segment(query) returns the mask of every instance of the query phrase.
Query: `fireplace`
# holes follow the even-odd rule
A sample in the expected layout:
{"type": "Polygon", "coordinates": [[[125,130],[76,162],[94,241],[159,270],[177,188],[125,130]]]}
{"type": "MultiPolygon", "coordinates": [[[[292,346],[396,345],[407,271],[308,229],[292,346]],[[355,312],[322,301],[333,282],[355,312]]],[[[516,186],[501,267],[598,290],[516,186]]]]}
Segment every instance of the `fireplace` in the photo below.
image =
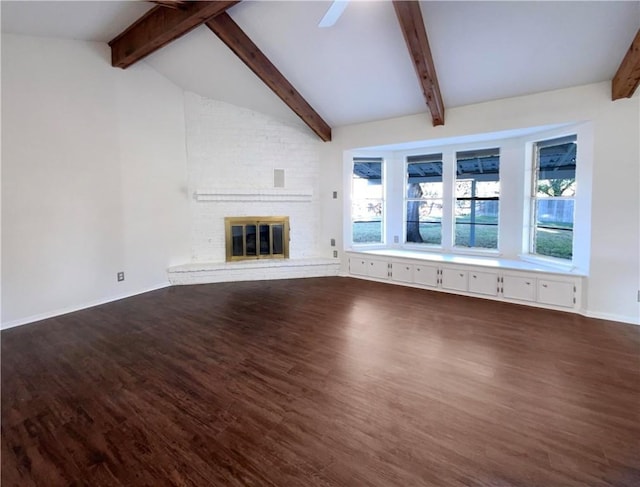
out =
{"type": "Polygon", "coordinates": [[[282,216],[274,217],[225,217],[225,239],[226,261],[265,259],[285,259],[289,257],[289,218],[282,216]]]}

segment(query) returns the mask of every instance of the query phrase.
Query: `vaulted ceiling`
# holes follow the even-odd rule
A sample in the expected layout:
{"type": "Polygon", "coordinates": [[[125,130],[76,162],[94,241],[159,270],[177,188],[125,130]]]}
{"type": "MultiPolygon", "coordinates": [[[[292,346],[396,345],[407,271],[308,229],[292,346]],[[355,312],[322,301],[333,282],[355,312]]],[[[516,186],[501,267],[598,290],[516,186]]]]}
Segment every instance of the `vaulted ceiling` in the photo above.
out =
{"type": "MultiPolygon", "coordinates": [[[[447,108],[612,79],[640,26],[640,1],[533,2],[454,2],[419,2],[444,103],[447,108]]],[[[428,108],[392,2],[351,0],[334,27],[319,28],[318,24],[332,2],[325,1],[255,1],[245,0],[230,8],[227,13],[329,125],[337,126],[425,112],[428,108]]],[[[202,25],[142,60],[186,90],[248,108],[282,119],[299,121],[298,117],[208,28],[202,25]]],[[[88,2],[20,2],[2,1],[2,32],[108,42],[155,5],[145,2],[92,1],[88,2]]]]}

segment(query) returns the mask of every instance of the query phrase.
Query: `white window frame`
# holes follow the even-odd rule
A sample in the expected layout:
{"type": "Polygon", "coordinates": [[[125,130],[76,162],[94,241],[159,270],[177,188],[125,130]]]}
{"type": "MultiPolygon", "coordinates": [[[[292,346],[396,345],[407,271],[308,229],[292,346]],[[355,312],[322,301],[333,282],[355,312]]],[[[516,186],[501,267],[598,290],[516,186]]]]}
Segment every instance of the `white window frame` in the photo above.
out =
{"type": "Polygon", "coordinates": [[[446,163],[442,151],[425,151],[424,153],[412,155],[407,155],[403,156],[404,164],[403,191],[403,225],[402,230],[403,234],[402,239],[403,245],[408,248],[415,246],[415,248],[429,250],[442,250],[444,238],[444,224],[448,214],[445,210],[448,206],[445,202],[445,189],[446,185],[445,176],[445,167],[446,163]],[[441,236],[439,244],[412,242],[407,242],[407,223],[408,205],[409,201],[417,201],[421,202],[439,199],[442,203],[442,217],[440,227],[441,236]],[[409,157],[415,157],[422,156],[428,157],[433,156],[439,156],[442,163],[442,198],[436,198],[425,197],[421,198],[408,198],[407,193],[408,181],[409,175],[408,170],[409,164],[417,163],[409,161],[409,157]]]}
{"type": "MultiPolygon", "coordinates": [[[[452,236],[452,246],[455,253],[479,253],[494,254],[498,253],[500,248],[501,216],[502,207],[501,203],[502,185],[502,177],[501,168],[502,156],[501,158],[502,149],[500,141],[495,141],[499,143],[481,148],[454,148],[453,167],[453,181],[452,208],[453,212],[451,216],[452,236]],[[457,172],[458,154],[466,152],[481,152],[497,150],[499,159],[498,180],[499,185],[498,206],[496,241],[496,247],[492,248],[475,246],[471,247],[460,246],[456,245],[455,233],[456,229],[456,220],[455,209],[458,198],[456,195],[456,183],[458,180],[457,172]]],[[[472,198],[471,202],[476,202],[472,198]]]]}
{"type": "Polygon", "coordinates": [[[562,267],[572,268],[574,264],[576,245],[576,217],[578,213],[577,209],[579,198],[578,181],[579,177],[578,170],[578,152],[576,149],[576,172],[575,176],[576,186],[575,194],[571,196],[539,197],[537,193],[539,166],[539,149],[542,144],[550,142],[557,141],[570,137],[576,137],[576,146],[580,147],[577,133],[569,133],[569,134],[547,137],[536,140],[532,142],[531,154],[531,171],[528,176],[530,180],[529,195],[529,222],[527,248],[525,260],[538,261],[562,267]],[[565,259],[537,253],[535,247],[536,239],[538,202],[542,200],[547,201],[573,201],[572,228],[572,255],[571,259],[565,259]]]}
{"type": "Polygon", "coordinates": [[[561,272],[578,272],[588,274],[590,265],[591,233],[592,184],[594,161],[594,129],[592,121],[524,128],[515,130],[458,137],[347,150],[343,152],[343,176],[345,195],[350,195],[353,169],[353,157],[382,157],[384,165],[383,243],[373,244],[353,244],[352,231],[351,198],[345,197],[343,203],[344,250],[362,250],[395,249],[445,255],[457,255],[471,258],[497,258],[537,264],[561,272]],[[531,222],[531,196],[533,156],[533,144],[539,141],[557,139],[571,135],[578,135],[576,182],[579,188],[574,202],[573,261],[530,254],[531,222]],[[500,203],[498,219],[498,249],[454,247],[455,220],[454,196],[456,152],[500,148],[500,203]],[[406,241],[406,198],[407,156],[442,153],[443,169],[443,205],[441,246],[406,241]]]}
{"type": "MultiPolygon", "coordinates": [[[[350,241],[352,248],[356,248],[360,249],[367,248],[376,248],[385,247],[387,240],[386,235],[387,223],[386,225],[387,209],[387,159],[381,155],[370,155],[354,154],[351,158],[350,164],[349,181],[350,194],[349,203],[349,215],[350,241]],[[354,166],[357,159],[379,159],[381,166],[381,199],[374,199],[381,202],[381,241],[377,242],[354,242],[353,229],[354,220],[353,213],[353,207],[355,200],[353,192],[353,184],[354,166]]],[[[371,198],[362,198],[363,201],[373,199],[371,198]]]]}

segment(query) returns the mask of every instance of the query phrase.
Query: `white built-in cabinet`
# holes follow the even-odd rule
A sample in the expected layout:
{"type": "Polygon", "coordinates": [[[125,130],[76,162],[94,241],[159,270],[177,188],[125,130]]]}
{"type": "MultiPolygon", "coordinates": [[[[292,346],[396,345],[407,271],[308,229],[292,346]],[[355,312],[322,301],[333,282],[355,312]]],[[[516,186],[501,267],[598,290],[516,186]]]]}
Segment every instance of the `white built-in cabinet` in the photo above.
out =
{"type": "Polygon", "coordinates": [[[499,283],[499,274],[496,272],[480,271],[472,269],[469,273],[469,282],[468,291],[472,293],[493,296],[497,296],[500,288],[499,283]]]}
{"type": "Polygon", "coordinates": [[[482,265],[424,261],[419,259],[402,258],[355,253],[348,253],[349,265],[349,274],[354,276],[386,281],[418,287],[518,303],[571,311],[579,309],[582,281],[581,276],[533,270],[525,270],[505,268],[488,268],[482,265]]]}
{"type": "Polygon", "coordinates": [[[419,263],[414,266],[413,283],[428,287],[436,288],[439,283],[439,278],[440,270],[437,265],[419,263]]]}
{"type": "Polygon", "coordinates": [[[350,273],[355,275],[375,278],[380,279],[387,279],[389,277],[389,262],[385,260],[366,258],[352,258],[349,263],[350,267],[350,273]]]}
{"type": "Polygon", "coordinates": [[[504,297],[508,299],[527,301],[534,301],[536,298],[536,281],[535,277],[527,275],[514,275],[510,273],[506,273],[501,277],[502,281],[501,291],[504,297]]]}
{"type": "Polygon", "coordinates": [[[391,262],[391,268],[390,277],[392,276],[394,280],[401,282],[412,283],[414,282],[414,275],[415,269],[413,264],[395,262],[391,262]]]}
{"type": "Polygon", "coordinates": [[[454,291],[466,291],[468,286],[468,271],[455,268],[447,268],[445,267],[441,269],[441,288],[454,291]]]}

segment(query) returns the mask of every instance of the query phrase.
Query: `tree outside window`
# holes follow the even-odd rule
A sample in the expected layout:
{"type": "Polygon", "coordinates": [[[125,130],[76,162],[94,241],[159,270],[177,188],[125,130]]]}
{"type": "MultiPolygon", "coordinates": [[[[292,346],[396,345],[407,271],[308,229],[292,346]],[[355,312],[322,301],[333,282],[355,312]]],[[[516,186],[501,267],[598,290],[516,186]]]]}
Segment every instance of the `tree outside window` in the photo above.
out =
{"type": "Polygon", "coordinates": [[[417,243],[435,245],[441,245],[442,235],[443,181],[442,171],[443,167],[442,154],[410,156],[407,158],[405,203],[406,207],[406,233],[405,242],[410,243],[417,243]]]}

